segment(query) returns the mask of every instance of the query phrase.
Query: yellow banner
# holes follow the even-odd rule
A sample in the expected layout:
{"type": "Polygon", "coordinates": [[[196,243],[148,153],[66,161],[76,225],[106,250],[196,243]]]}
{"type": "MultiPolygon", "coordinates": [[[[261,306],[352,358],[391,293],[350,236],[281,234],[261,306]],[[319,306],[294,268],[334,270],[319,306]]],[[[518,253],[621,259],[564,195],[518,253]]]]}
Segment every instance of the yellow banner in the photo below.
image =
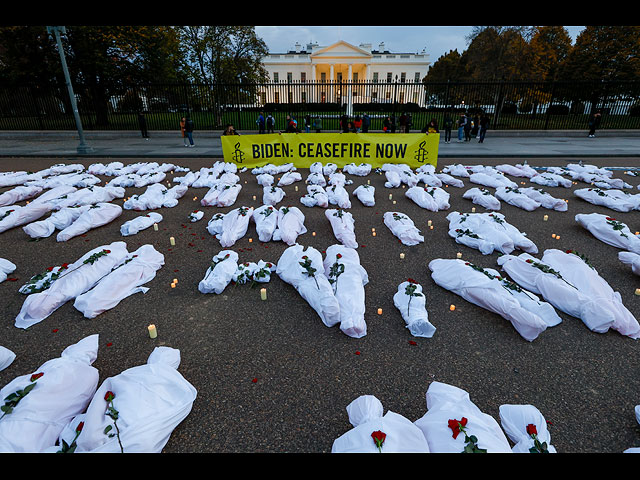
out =
{"type": "Polygon", "coordinates": [[[437,165],[439,134],[403,133],[284,133],[280,134],[266,134],[221,136],[224,161],[235,163],[240,167],[254,168],[270,164],[278,165],[292,163],[298,168],[309,168],[312,163],[319,162],[323,164],[334,163],[340,168],[350,163],[358,164],[363,163],[371,164],[374,169],[386,163],[402,163],[414,168],[427,164],[437,165]]]}

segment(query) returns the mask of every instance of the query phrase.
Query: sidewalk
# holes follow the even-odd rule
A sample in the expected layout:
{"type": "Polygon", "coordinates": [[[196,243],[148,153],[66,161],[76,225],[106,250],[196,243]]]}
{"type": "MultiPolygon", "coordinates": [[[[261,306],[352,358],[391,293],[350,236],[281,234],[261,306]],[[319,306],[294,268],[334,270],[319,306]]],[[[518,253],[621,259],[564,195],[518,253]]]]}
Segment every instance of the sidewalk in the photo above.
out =
{"type": "MultiPolygon", "coordinates": [[[[85,144],[92,149],[92,153],[82,155],[78,154],[79,137],[76,131],[2,131],[0,135],[0,157],[55,157],[114,158],[223,158],[219,131],[194,132],[195,148],[184,147],[179,133],[172,131],[150,131],[150,138],[145,141],[137,131],[85,131],[85,144]]],[[[459,143],[455,134],[450,144],[445,144],[441,135],[438,158],[512,158],[573,157],[577,158],[600,157],[640,157],[640,131],[602,131],[594,138],[588,138],[586,132],[576,131],[489,131],[484,143],[480,144],[475,138],[470,142],[459,143]]],[[[258,132],[243,132],[244,136],[258,132]]]]}

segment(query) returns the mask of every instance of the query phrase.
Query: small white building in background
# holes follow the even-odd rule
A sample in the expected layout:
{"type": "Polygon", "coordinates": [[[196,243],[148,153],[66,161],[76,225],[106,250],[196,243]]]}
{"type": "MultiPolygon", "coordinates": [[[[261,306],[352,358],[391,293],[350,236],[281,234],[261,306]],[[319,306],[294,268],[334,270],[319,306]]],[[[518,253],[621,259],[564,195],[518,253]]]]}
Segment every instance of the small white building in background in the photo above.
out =
{"type": "MultiPolygon", "coordinates": [[[[384,43],[380,43],[378,49],[373,49],[371,44],[362,44],[355,46],[344,41],[339,41],[329,46],[320,46],[314,43],[307,44],[304,48],[297,42],[294,49],[285,53],[271,53],[263,59],[263,64],[269,75],[270,82],[283,85],[274,88],[273,84],[259,92],[261,103],[291,103],[295,102],[316,103],[327,103],[334,102],[338,99],[350,105],[355,101],[359,103],[384,102],[386,98],[380,97],[375,87],[375,83],[391,83],[395,82],[412,84],[421,82],[426,75],[430,64],[428,55],[424,49],[418,53],[392,53],[386,49],[384,43]],[[287,89],[287,84],[308,83],[310,88],[306,90],[296,85],[296,89],[287,89]],[[340,91],[340,85],[333,85],[334,82],[344,82],[344,91],[340,91]]],[[[424,103],[423,95],[413,95],[417,98],[405,98],[406,102],[424,103]]]]}

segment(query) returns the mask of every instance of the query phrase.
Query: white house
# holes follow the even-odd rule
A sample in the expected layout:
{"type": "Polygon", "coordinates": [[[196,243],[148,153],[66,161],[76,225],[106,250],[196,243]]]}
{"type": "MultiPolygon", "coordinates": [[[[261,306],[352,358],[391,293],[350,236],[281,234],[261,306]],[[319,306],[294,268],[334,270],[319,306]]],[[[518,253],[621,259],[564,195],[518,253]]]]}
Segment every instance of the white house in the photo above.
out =
{"type": "MultiPolygon", "coordinates": [[[[269,75],[270,81],[283,86],[266,88],[260,93],[262,103],[311,102],[323,103],[336,101],[341,99],[350,105],[358,97],[357,102],[384,102],[385,98],[376,91],[375,83],[389,83],[412,84],[421,82],[426,75],[430,64],[428,55],[424,49],[419,53],[393,53],[386,49],[384,43],[380,43],[378,49],[372,49],[371,44],[352,45],[344,41],[339,41],[329,46],[320,46],[316,44],[307,44],[305,49],[297,42],[294,50],[283,53],[271,53],[263,59],[263,64],[269,75]],[[309,84],[308,91],[297,86],[294,90],[286,85],[295,84],[309,84]]],[[[404,101],[413,101],[423,103],[419,94],[415,99],[404,96],[404,101]]]]}

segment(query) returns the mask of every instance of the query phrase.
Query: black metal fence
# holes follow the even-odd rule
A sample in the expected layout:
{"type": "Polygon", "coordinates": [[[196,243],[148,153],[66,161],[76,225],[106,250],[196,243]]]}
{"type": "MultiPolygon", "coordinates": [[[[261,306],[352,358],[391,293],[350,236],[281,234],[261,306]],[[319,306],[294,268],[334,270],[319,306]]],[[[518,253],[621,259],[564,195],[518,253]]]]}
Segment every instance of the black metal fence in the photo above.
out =
{"type": "MultiPolygon", "coordinates": [[[[339,117],[346,114],[352,119],[367,112],[372,121],[370,131],[381,130],[384,119],[405,113],[411,117],[411,131],[419,131],[433,118],[441,125],[447,109],[455,116],[464,111],[471,113],[486,112],[491,120],[491,128],[498,130],[523,129],[547,130],[587,128],[589,115],[597,110],[603,113],[600,129],[640,129],[640,82],[561,83],[557,82],[418,83],[408,82],[296,82],[254,84],[160,84],[111,86],[107,91],[74,86],[80,116],[84,130],[135,130],[139,128],[139,113],[143,112],[149,130],[178,130],[181,117],[191,116],[198,130],[219,130],[232,123],[240,131],[257,129],[256,120],[260,112],[273,115],[276,121],[275,130],[284,130],[286,115],[294,115],[302,129],[304,117],[321,118],[323,130],[339,130],[339,117]]],[[[74,130],[76,126],[65,85],[47,86],[22,85],[18,86],[0,86],[0,130],[74,130]]]]}

